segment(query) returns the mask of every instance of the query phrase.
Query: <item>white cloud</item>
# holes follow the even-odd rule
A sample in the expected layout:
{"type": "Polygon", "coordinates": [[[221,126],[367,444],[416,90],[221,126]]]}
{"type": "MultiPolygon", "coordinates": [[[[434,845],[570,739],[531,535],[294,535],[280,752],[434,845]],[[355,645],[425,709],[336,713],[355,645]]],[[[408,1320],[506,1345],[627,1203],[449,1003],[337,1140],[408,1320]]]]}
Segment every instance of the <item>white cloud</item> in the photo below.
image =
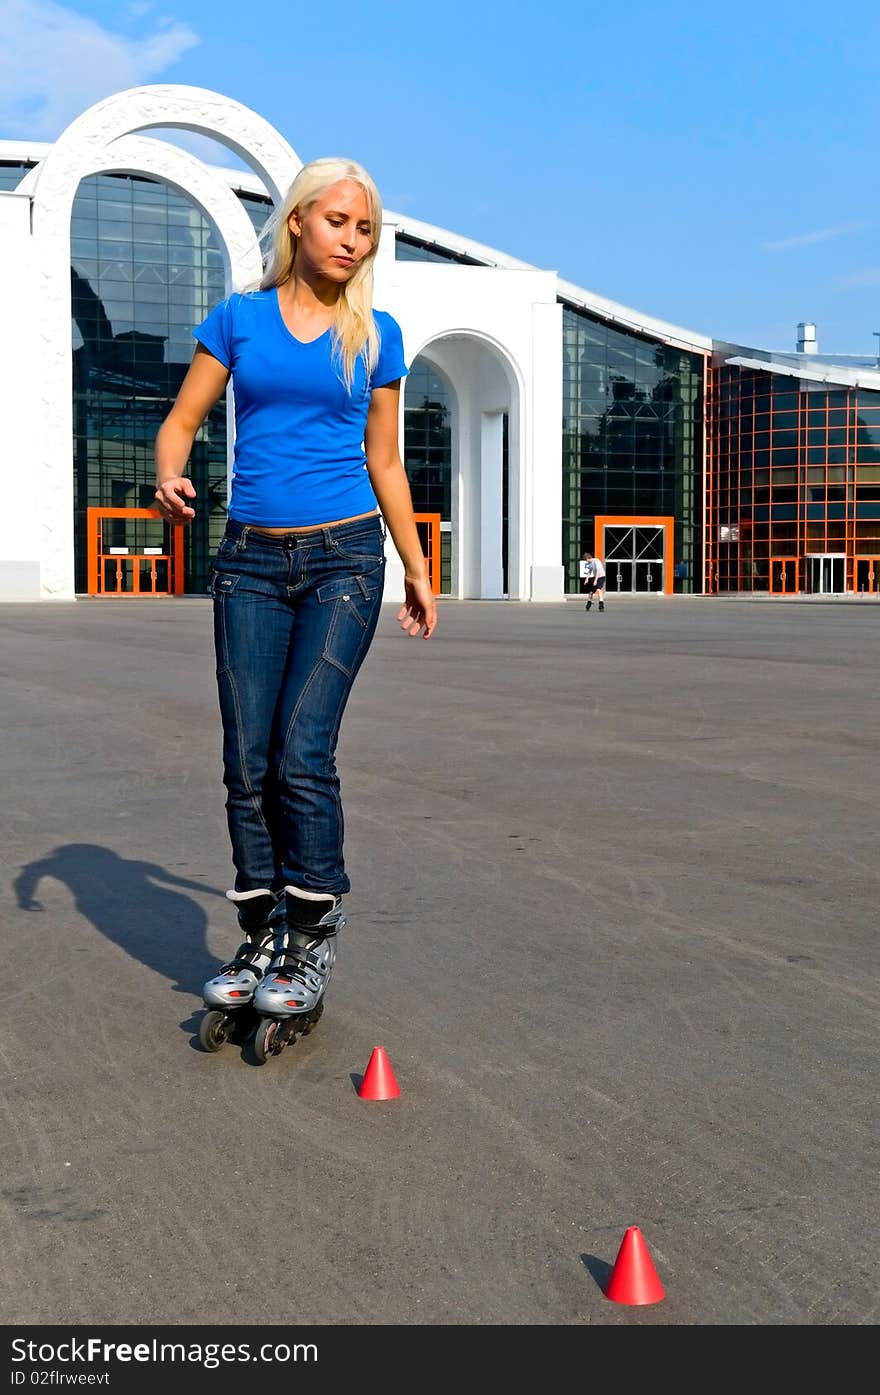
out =
{"type": "Polygon", "coordinates": [[[850,223],[845,225],[808,232],[783,239],[763,243],[764,249],[770,251],[785,251],[826,241],[859,229],[865,225],[860,223],[850,223]]]}
{"type": "Polygon", "coordinates": [[[134,38],[102,28],[97,22],[50,0],[0,0],[0,138],[25,137],[48,140],[56,138],[71,120],[99,99],[157,77],[200,41],[189,25],[166,19],[155,22],[146,37],[134,38]]]}
{"type": "Polygon", "coordinates": [[[857,289],[880,286],[880,267],[870,267],[845,277],[838,282],[839,287],[845,289],[857,289]]]}

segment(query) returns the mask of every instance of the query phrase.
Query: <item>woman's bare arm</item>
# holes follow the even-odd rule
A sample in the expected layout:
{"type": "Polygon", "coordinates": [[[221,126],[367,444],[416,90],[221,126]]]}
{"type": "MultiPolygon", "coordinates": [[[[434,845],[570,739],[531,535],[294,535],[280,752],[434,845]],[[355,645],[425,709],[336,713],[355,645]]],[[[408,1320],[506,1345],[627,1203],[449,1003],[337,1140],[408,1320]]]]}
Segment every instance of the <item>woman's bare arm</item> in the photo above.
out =
{"type": "Polygon", "coordinates": [[[382,513],[405,569],[405,602],[397,616],[402,628],[414,638],[423,629],[425,639],[429,638],[436,627],[436,602],[428,580],[426,564],[414,518],[409,485],[399,451],[398,434],[400,379],[372,391],[364,438],[368,473],[382,513]]]}
{"type": "Polygon", "coordinates": [[[207,415],[223,394],[230,377],[230,371],[202,346],[198,345],[174,404],[156,436],[155,451],[157,487],[155,497],[155,506],[167,521],[175,524],[190,523],[196,512],[186,501],[195,498],[196,492],[191,481],[185,474],[195,435],[207,415]]]}

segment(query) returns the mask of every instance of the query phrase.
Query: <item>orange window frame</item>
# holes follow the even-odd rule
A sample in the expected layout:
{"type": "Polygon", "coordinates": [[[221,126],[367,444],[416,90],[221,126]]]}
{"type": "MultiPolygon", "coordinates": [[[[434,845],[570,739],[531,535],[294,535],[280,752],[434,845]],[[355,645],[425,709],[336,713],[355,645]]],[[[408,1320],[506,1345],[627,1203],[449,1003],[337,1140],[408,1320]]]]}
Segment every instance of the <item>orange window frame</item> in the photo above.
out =
{"type": "Polygon", "coordinates": [[[415,513],[414,518],[417,525],[421,523],[427,526],[427,550],[424,554],[427,562],[429,580],[432,591],[435,595],[440,595],[441,579],[441,513],[415,513]]]}
{"type": "Polygon", "coordinates": [[[771,555],[770,560],[770,583],[769,590],[770,594],[797,594],[799,590],[799,557],[790,555],[771,555]],[[773,568],[781,565],[783,577],[783,584],[781,590],[774,585],[773,568]],[[794,584],[790,589],[787,584],[788,568],[789,564],[793,567],[794,575],[794,584]]]}
{"type": "Polygon", "coordinates": [[[604,531],[606,527],[622,526],[627,527],[640,526],[663,527],[664,594],[672,595],[674,581],[672,556],[674,540],[674,516],[651,516],[637,515],[627,516],[597,515],[594,520],[594,553],[604,564],[604,531]]]}
{"type": "Polygon", "coordinates": [[[858,589],[858,564],[862,562],[868,564],[868,586],[866,594],[872,594],[880,592],[880,555],[855,553],[852,558],[852,591],[859,594],[858,589]]]}
{"type": "Polygon", "coordinates": [[[184,525],[170,525],[169,553],[164,555],[169,564],[170,591],[166,592],[141,591],[139,562],[143,559],[154,564],[163,558],[148,554],[126,554],[133,563],[132,592],[105,591],[103,585],[102,562],[109,554],[102,551],[102,524],[105,519],[135,518],[161,521],[162,517],[158,510],[145,508],[116,508],[88,507],[87,512],[87,594],[98,598],[131,598],[160,595],[181,595],[184,590],[184,525]]]}

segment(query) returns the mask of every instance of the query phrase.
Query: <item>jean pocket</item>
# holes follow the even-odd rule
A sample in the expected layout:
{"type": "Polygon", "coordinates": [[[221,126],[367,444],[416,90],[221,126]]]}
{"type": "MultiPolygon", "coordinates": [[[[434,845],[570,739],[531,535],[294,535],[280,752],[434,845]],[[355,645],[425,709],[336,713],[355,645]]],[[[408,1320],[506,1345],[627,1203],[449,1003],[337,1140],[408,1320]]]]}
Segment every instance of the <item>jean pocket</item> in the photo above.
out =
{"type": "Polygon", "coordinates": [[[211,591],[214,596],[230,595],[234,592],[239,598],[252,597],[274,600],[284,600],[288,594],[286,576],[268,576],[260,574],[259,570],[252,568],[245,563],[214,565],[214,573],[211,591]]]}
{"type": "Polygon", "coordinates": [[[353,575],[332,579],[316,590],[319,605],[332,607],[323,648],[323,658],[350,678],[356,672],[372,635],[377,620],[384,576],[383,568],[379,566],[365,576],[353,575]]]}
{"type": "Polygon", "coordinates": [[[384,546],[381,534],[373,532],[341,542],[331,538],[331,547],[335,555],[342,560],[360,566],[367,565],[378,566],[384,559],[384,546]]]}
{"type": "Polygon", "coordinates": [[[317,588],[317,601],[322,604],[339,599],[347,602],[364,600],[371,602],[382,585],[384,570],[381,564],[377,564],[373,571],[363,574],[348,574],[332,579],[317,588]]]}
{"type": "Polygon", "coordinates": [[[228,575],[213,571],[207,587],[208,593],[215,598],[230,594],[235,590],[241,579],[239,574],[228,575]]]}

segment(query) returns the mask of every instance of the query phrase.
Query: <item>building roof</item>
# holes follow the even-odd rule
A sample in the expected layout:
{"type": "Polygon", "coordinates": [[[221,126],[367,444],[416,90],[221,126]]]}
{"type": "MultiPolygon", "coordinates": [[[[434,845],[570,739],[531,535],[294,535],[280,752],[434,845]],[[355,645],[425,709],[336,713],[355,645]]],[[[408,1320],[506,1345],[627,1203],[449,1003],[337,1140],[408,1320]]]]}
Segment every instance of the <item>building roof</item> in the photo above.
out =
{"type": "MultiPolygon", "coordinates": [[[[788,354],[726,343],[651,316],[560,278],[557,273],[559,299],[632,333],[641,334],[691,352],[714,355],[714,361],[806,380],[880,391],[880,365],[874,367],[869,359],[856,356],[830,356],[824,359],[815,354],[788,354]]],[[[384,220],[397,231],[427,245],[462,255],[484,266],[526,270],[547,270],[449,230],[388,209],[384,220]]],[[[52,147],[49,143],[18,140],[0,140],[0,161],[40,162],[52,147]]],[[[268,197],[265,186],[255,172],[210,165],[213,172],[227,182],[234,191],[268,197]]]]}

